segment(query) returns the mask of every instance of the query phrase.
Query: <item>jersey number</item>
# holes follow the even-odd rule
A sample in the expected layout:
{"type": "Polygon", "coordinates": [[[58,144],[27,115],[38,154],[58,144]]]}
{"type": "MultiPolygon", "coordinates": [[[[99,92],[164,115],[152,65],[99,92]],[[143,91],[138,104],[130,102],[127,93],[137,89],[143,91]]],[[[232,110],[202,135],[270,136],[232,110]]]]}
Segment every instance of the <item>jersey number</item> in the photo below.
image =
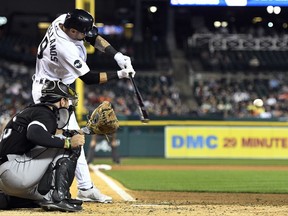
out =
{"type": "Polygon", "coordinates": [[[43,57],[43,53],[46,48],[47,48],[48,43],[48,39],[46,36],[42,41],[39,47],[40,49],[37,56],[39,58],[37,59],[42,59],[43,57]]]}
{"type": "Polygon", "coordinates": [[[10,127],[9,129],[5,129],[2,134],[0,138],[0,142],[5,139],[9,137],[11,135],[12,131],[12,130],[10,127]]]}

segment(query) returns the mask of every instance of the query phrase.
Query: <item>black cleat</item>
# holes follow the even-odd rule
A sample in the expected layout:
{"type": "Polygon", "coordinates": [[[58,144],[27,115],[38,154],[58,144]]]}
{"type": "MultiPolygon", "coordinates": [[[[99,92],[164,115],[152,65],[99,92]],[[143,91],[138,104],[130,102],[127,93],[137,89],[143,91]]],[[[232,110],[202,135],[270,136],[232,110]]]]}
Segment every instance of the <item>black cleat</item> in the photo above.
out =
{"type": "Polygon", "coordinates": [[[54,211],[71,212],[77,212],[82,210],[82,209],[81,205],[73,204],[71,203],[67,200],[63,200],[59,202],[48,201],[40,203],[41,208],[47,211],[54,211]]]}
{"type": "Polygon", "coordinates": [[[0,192],[0,210],[4,210],[16,208],[39,208],[39,206],[36,201],[28,199],[12,196],[6,194],[2,192],[0,192]]]}
{"type": "Polygon", "coordinates": [[[73,205],[74,204],[80,206],[83,204],[83,201],[78,199],[74,199],[70,198],[71,199],[67,199],[68,203],[73,205]]]}
{"type": "Polygon", "coordinates": [[[9,209],[9,196],[7,195],[2,192],[0,192],[0,210],[4,210],[9,209]]]}

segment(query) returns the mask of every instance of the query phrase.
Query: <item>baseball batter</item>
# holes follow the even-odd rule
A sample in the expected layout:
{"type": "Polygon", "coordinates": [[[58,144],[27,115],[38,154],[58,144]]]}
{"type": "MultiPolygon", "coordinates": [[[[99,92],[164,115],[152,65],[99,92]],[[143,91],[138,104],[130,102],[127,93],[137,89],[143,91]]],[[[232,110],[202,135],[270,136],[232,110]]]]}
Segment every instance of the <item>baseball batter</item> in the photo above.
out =
{"type": "MultiPolygon", "coordinates": [[[[105,39],[98,35],[98,31],[94,24],[94,19],[86,10],[76,9],[66,14],[61,15],[52,22],[38,48],[38,52],[36,64],[36,71],[33,77],[32,93],[34,102],[38,103],[41,96],[41,89],[44,83],[50,80],[60,80],[66,84],[72,84],[78,77],[86,84],[97,84],[104,83],[111,80],[125,78],[129,78],[129,72],[134,78],[135,72],[131,64],[130,58],[115,50],[105,39]],[[121,69],[116,72],[92,72],[86,63],[87,53],[83,40],[87,41],[97,49],[113,57],[121,69]]],[[[94,185],[91,180],[88,165],[85,158],[83,149],[78,160],[75,176],[78,184],[78,198],[84,201],[93,201],[106,203],[112,201],[112,198],[101,193],[94,185]]],[[[67,127],[78,131],[79,127],[74,114],[71,117],[67,127]]]]}
{"type": "Polygon", "coordinates": [[[51,81],[46,83],[42,90],[41,103],[30,106],[26,108],[16,115],[9,121],[2,134],[0,141],[0,209],[8,209],[21,206],[26,207],[30,207],[32,203],[40,205],[44,210],[52,210],[69,211],[73,212],[81,210],[82,201],[78,200],[72,200],[69,190],[75,175],[75,171],[78,157],[79,157],[81,148],[85,141],[84,135],[76,134],[69,138],[62,139],[55,136],[56,128],[61,129],[69,122],[70,112],[69,99],[74,100],[78,100],[74,90],[59,81],[51,81]]]}
{"type": "MultiPolygon", "coordinates": [[[[34,102],[38,103],[41,96],[41,89],[44,83],[49,80],[60,80],[66,84],[73,84],[78,77],[86,84],[97,84],[104,83],[111,80],[125,78],[129,78],[129,72],[134,76],[135,72],[131,64],[130,57],[124,55],[120,52],[116,51],[105,39],[98,35],[98,31],[94,24],[94,19],[86,10],[76,9],[66,14],[61,15],[52,22],[38,48],[38,52],[36,64],[36,71],[33,77],[32,93],[34,102]],[[84,45],[84,39],[99,50],[106,53],[115,59],[121,70],[112,73],[102,72],[92,72],[86,63],[87,53],[86,49],[84,45]]],[[[106,203],[112,202],[112,198],[101,193],[92,183],[87,162],[83,150],[78,160],[75,176],[78,184],[78,198],[84,201],[93,201],[106,203]]],[[[75,115],[73,113],[67,126],[68,129],[78,130],[79,128],[75,115]]]]}

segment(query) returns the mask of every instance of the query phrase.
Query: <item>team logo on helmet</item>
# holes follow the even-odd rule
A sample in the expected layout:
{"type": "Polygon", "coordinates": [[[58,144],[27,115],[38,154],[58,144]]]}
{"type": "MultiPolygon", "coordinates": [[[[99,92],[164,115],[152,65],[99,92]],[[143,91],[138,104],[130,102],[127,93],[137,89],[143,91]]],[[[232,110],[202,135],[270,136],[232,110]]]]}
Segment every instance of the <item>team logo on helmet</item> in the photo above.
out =
{"type": "Polygon", "coordinates": [[[81,69],[82,65],[80,61],[81,60],[75,60],[74,62],[74,66],[79,69],[80,67],[81,69]]]}

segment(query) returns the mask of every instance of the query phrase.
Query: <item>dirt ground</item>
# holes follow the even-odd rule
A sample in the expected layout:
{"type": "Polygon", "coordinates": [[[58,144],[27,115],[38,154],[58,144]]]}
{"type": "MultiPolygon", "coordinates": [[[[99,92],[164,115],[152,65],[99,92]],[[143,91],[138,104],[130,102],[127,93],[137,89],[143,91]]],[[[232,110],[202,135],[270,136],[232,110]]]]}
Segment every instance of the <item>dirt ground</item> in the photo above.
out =
{"type": "MultiPolygon", "coordinates": [[[[26,216],[46,215],[50,216],[55,215],[64,215],[79,214],[84,216],[88,215],[127,216],[161,215],[170,216],[180,215],[199,216],[217,216],[215,215],[244,216],[256,215],[263,216],[281,216],[288,215],[288,194],[246,194],[242,193],[238,194],[230,193],[205,193],[173,192],[130,191],[124,188],[120,183],[116,182],[116,184],[133,197],[136,201],[125,201],[100,178],[91,172],[92,178],[94,182],[102,192],[113,197],[114,202],[110,204],[88,203],[83,203],[83,210],[79,213],[45,212],[40,209],[25,209],[4,211],[0,211],[0,215],[11,216],[17,215],[26,216]]],[[[172,167],[162,166],[152,167],[159,170],[168,169],[173,169],[173,168],[189,170],[209,169],[218,170],[267,170],[288,170],[288,166],[279,166],[275,167],[269,166],[259,166],[255,167],[247,166],[181,166],[172,167]]],[[[121,166],[113,166],[112,169],[151,169],[146,166],[121,166]]],[[[74,181],[71,192],[74,197],[76,196],[76,183],[74,181]]]]}

